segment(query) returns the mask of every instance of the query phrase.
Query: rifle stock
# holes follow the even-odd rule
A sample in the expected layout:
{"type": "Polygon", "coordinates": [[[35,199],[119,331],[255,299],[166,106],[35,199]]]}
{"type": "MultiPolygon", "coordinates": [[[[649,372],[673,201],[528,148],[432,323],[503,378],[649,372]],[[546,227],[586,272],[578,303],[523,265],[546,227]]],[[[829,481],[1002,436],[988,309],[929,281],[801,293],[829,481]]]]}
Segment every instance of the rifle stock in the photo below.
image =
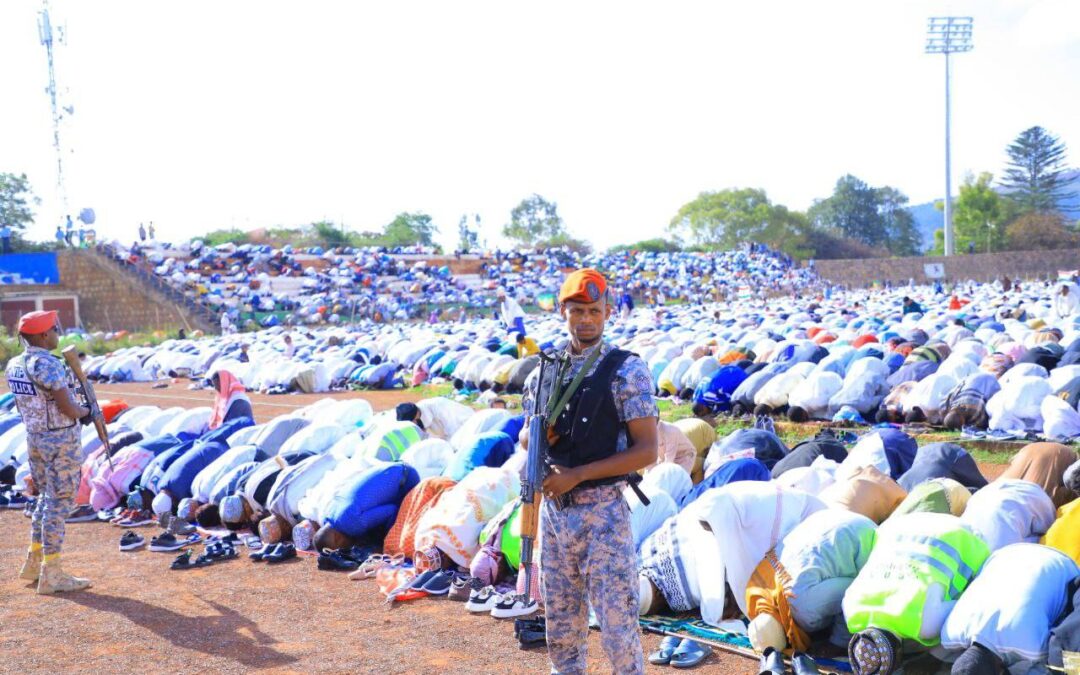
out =
{"type": "Polygon", "coordinates": [[[97,434],[103,445],[106,457],[112,470],[111,449],[104,417],[97,400],[96,395],[85,375],[78,357],[77,349],[72,345],[61,351],[66,362],[73,372],[81,387],[97,434]]]}

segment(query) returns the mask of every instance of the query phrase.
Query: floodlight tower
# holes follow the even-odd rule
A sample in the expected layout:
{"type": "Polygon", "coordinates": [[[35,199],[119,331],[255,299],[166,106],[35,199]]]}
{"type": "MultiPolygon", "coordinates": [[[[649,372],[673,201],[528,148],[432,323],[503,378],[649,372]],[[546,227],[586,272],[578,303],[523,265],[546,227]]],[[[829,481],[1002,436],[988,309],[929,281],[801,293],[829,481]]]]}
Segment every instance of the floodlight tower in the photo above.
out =
{"type": "Polygon", "coordinates": [[[946,256],[954,255],[954,241],[952,225],[951,186],[950,93],[950,54],[970,51],[973,47],[972,43],[973,17],[931,17],[928,22],[926,54],[945,54],[945,188],[944,211],[944,240],[946,256]]]}
{"type": "Polygon", "coordinates": [[[54,45],[64,44],[63,28],[58,29],[55,44],[54,34],[49,12],[48,0],[43,0],[43,9],[39,14],[38,22],[39,38],[42,45],[46,48],[48,68],[48,84],[46,91],[50,99],[53,128],[53,145],[56,153],[57,167],[57,190],[64,212],[67,213],[67,197],[64,185],[63,168],[63,158],[60,139],[60,122],[61,118],[58,106],[54,61],[54,45]]]}

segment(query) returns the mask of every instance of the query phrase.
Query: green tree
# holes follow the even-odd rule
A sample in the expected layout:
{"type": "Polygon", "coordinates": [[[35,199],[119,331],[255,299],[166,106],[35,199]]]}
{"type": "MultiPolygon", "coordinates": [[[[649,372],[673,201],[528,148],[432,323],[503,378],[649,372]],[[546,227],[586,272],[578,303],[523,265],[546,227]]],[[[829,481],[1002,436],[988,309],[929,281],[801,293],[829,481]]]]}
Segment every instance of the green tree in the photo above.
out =
{"type": "Polygon", "coordinates": [[[682,250],[678,244],[666,238],[653,238],[630,244],[622,244],[611,247],[608,251],[615,253],[629,251],[660,252],[676,252],[682,250]]]}
{"type": "Polygon", "coordinates": [[[430,246],[434,245],[433,237],[437,230],[436,226],[432,222],[432,218],[427,214],[420,212],[411,213],[407,212],[401,212],[386,227],[384,233],[385,246],[404,246],[419,245],[430,246]]]}
{"type": "Polygon", "coordinates": [[[1011,250],[1046,250],[1075,248],[1080,246],[1080,235],[1074,229],[1070,228],[1064,216],[1057,212],[1029,212],[1020,216],[1008,225],[1006,234],[1011,250]]]}
{"type": "Polygon", "coordinates": [[[348,246],[352,243],[348,234],[340,227],[331,222],[325,221],[320,221],[311,224],[311,229],[316,240],[325,248],[334,248],[348,246]]]}
{"type": "MultiPolygon", "coordinates": [[[[477,229],[470,228],[467,215],[462,215],[458,227],[459,239],[458,246],[459,250],[468,251],[478,247],[479,245],[479,234],[477,229]]],[[[479,225],[479,217],[477,214],[477,225],[479,225]]]]}
{"type": "Polygon", "coordinates": [[[908,198],[897,189],[887,186],[876,188],[849,174],[838,179],[831,197],[815,201],[808,212],[809,223],[814,227],[860,243],[872,248],[884,248],[894,255],[913,255],[919,251],[919,238],[911,215],[906,209],[908,198]]]}
{"type": "Polygon", "coordinates": [[[33,195],[26,174],[0,173],[0,225],[7,224],[17,231],[21,230],[34,222],[34,214],[30,206],[40,204],[40,200],[33,195]]]}
{"type": "Polygon", "coordinates": [[[236,228],[231,228],[212,231],[201,237],[196,238],[201,239],[206,246],[214,247],[225,243],[244,244],[250,241],[248,234],[236,228]]]}
{"type": "Polygon", "coordinates": [[[1021,211],[1051,211],[1057,209],[1060,202],[1075,196],[1063,179],[1067,169],[1065,144],[1040,126],[1034,126],[1022,132],[1006,149],[1009,159],[1002,182],[1008,196],[1019,206],[1021,211]]]}
{"type": "MultiPolygon", "coordinates": [[[[987,171],[976,176],[968,174],[960,187],[952,211],[955,246],[956,251],[962,253],[969,249],[969,244],[973,244],[977,252],[1003,251],[1007,245],[1006,226],[1015,215],[1015,207],[992,187],[993,175],[987,171]]],[[[940,228],[934,232],[935,243],[930,253],[934,255],[942,255],[944,251],[944,230],[940,228]]],[[[943,210],[943,201],[934,204],[939,210],[943,210]]]]}
{"type": "Polygon", "coordinates": [[[668,229],[677,238],[686,237],[691,244],[709,249],[731,249],[744,242],[754,242],[766,244],[795,255],[799,254],[805,239],[806,220],[802,214],[788,210],[785,206],[771,203],[763,189],[743,188],[700,193],[695,199],[683,205],[672,219],[668,229]]]}
{"type": "Polygon", "coordinates": [[[549,241],[555,238],[568,236],[562,218],[558,215],[556,203],[548,201],[536,193],[520,202],[511,212],[510,222],[503,226],[502,234],[508,238],[524,245],[534,246],[539,242],[549,241]]]}

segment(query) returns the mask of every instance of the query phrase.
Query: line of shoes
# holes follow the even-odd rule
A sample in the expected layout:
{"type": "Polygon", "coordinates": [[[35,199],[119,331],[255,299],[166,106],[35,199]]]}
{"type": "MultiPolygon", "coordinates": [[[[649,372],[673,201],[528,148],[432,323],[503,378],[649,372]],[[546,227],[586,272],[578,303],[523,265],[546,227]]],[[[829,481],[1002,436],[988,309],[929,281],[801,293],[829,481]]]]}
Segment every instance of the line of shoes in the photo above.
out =
{"type": "Polygon", "coordinates": [[[321,551],[317,561],[318,569],[325,571],[346,571],[351,572],[359,569],[360,565],[374,554],[374,549],[370,546],[353,546],[343,550],[332,549],[321,551]]]}
{"type": "Polygon", "coordinates": [[[806,654],[798,651],[794,652],[791,661],[791,669],[789,670],[784,662],[783,655],[772,647],[768,647],[764,651],[760,659],[759,675],[786,675],[790,672],[794,675],[814,675],[820,672],[814,660],[806,654]]]}
{"type": "MultiPolygon", "coordinates": [[[[179,537],[169,531],[151,539],[149,549],[153,552],[173,552],[202,542],[202,537],[195,532],[185,537],[179,537]]],[[[119,544],[120,551],[125,552],[137,550],[146,545],[146,539],[132,530],[126,530],[121,537],[119,544]]]]}
{"type": "Polygon", "coordinates": [[[500,594],[493,586],[483,584],[480,580],[458,571],[448,569],[430,570],[411,576],[412,568],[406,565],[404,555],[372,554],[348,576],[353,580],[376,579],[379,575],[401,571],[404,580],[387,592],[387,602],[404,601],[426,596],[446,596],[452,601],[463,602],[467,611],[477,614],[484,613],[490,614],[493,618],[506,619],[526,617],[537,613],[539,609],[537,601],[531,598],[527,603],[524,596],[512,592],[500,594]]]}

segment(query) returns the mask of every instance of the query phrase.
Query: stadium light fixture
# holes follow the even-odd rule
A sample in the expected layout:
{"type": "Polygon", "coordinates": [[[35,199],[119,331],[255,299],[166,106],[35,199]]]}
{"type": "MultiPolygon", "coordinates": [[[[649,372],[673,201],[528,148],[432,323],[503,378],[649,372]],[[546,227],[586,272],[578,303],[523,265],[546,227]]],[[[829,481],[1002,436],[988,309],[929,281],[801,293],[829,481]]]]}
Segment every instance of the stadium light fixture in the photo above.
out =
{"type": "Polygon", "coordinates": [[[932,17],[928,19],[927,40],[925,52],[929,54],[944,54],[945,58],[945,187],[944,210],[944,232],[945,256],[955,255],[952,223],[951,186],[950,76],[950,54],[967,52],[973,49],[972,39],[973,23],[972,17],[932,17]]]}

